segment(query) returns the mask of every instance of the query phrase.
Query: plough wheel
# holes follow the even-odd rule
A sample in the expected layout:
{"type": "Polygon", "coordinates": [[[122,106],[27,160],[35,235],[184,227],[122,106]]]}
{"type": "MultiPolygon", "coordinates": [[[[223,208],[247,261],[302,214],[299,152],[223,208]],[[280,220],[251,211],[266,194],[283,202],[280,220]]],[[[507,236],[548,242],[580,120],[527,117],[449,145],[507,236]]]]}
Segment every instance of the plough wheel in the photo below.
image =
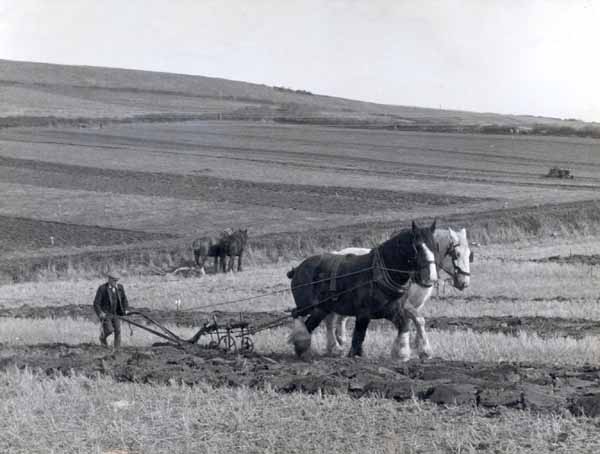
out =
{"type": "Polygon", "coordinates": [[[252,339],[249,337],[242,337],[241,340],[241,350],[248,353],[252,352],[254,347],[252,339]]]}
{"type": "Polygon", "coordinates": [[[218,347],[219,343],[218,341],[212,340],[208,343],[208,348],[214,349],[218,347]]]}
{"type": "Polygon", "coordinates": [[[221,337],[220,340],[219,345],[225,349],[226,351],[230,351],[237,352],[237,346],[235,340],[232,335],[228,333],[221,337]]]}

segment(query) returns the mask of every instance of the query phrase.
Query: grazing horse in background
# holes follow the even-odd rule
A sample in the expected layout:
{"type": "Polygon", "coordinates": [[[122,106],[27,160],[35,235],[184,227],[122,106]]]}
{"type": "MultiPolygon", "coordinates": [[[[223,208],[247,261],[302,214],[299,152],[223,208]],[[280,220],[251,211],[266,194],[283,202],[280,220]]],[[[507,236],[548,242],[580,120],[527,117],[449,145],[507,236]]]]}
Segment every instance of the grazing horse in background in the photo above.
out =
{"type": "Polygon", "coordinates": [[[202,275],[206,274],[204,266],[208,257],[214,257],[214,272],[218,272],[218,261],[221,256],[221,247],[220,245],[221,239],[212,237],[202,237],[193,241],[192,248],[197,266],[199,266],[202,275]]]}
{"type": "Polygon", "coordinates": [[[404,321],[404,311],[399,303],[399,297],[406,293],[405,286],[412,278],[417,285],[429,289],[437,279],[437,269],[435,262],[434,221],[430,227],[419,228],[414,221],[411,229],[403,230],[364,255],[346,255],[322,254],[307,258],[287,274],[291,281],[291,288],[296,305],[292,315],[295,320],[289,340],[294,346],[297,355],[302,357],[310,348],[312,332],[330,313],[357,317],[349,356],[361,356],[363,352],[362,346],[370,320],[384,318],[393,322],[398,328],[398,336],[392,349],[393,356],[399,349],[400,342],[408,328],[404,321]]]}
{"type": "Polygon", "coordinates": [[[223,271],[233,271],[235,259],[236,255],[238,258],[238,264],[237,271],[242,272],[242,259],[244,251],[246,247],[248,238],[247,229],[240,229],[223,239],[220,244],[222,259],[222,267],[223,271]],[[225,257],[229,257],[228,267],[226,267],[225,257]]]}
{"type": "Polygon", "coordinates": [[[201,270],[201,274],[206,275],[204,265],[208,257],[214,257],[214,273],[218,272],[219,259],[224,273],[226,270],[226,263],[225,258],[227,254],[227,246],[232,236],[236,234],[231,228],[227,228],[221,233],[219,237],[212,237],[210,236],[199,238],[193,241],[192,248],[197,266],[199,266],[201,270]]]}
{"type": "MultiPolygon", "coordinates": [[[[436,229],[434,233],[437,255],[437,267],[442,270],[452,278],[452,285],[459,290],[463,290],[470,285],[470,264],[474,258],[473,252],[470,251],[466,229],[456,232],[449,227],[448,229],[436,229]]],[[[406,311],[406,321],[412,320],[417,330],[417,344],[420,357],[430,358],[432,353],[427,335],[424,328],[424,318],[420,316],[419,311],[430,297],[433,289],[420,287],[412,284],[402,298],[402,303],[406,311]]],[[[342,346],[346,341],[346,323],[348,318],[333,313],[326,317],[327,337],[327,350],[329,354],[338,354],[342,352],[342,346]]],[[[343,255],[366,255],[372,250],[365,248],[350,247],[332,253],[343,255]]],[[[408,360],[410,356],[410,338],[403,339],[398,355],[401,360],[408,360]]]]}

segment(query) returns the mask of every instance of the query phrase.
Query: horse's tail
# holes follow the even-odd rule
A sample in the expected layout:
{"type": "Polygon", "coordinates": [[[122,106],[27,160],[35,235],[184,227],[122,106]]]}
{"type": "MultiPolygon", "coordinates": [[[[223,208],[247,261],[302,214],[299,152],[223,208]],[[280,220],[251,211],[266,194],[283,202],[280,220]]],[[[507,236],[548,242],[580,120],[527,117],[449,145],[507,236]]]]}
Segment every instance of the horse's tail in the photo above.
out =
{"type": "Polygon", "coordinates": [[[296,270],[295,266],[294,268],[293,266],[291,270],[287,272],[286,276],[290,279],[292,279],[294,276],[296,270]]]}

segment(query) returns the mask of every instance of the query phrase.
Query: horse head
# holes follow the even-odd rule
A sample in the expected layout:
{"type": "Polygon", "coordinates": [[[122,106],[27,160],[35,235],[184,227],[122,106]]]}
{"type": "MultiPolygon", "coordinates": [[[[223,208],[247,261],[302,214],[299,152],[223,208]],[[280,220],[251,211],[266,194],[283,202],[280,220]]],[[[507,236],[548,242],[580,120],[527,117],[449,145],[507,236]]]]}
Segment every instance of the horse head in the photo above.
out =
{"type": "Polygon", "coordinates": [[[415,282],[422,287],[431,287],[438,278],[435,253],[435,241],[434,236],[436,221],[434,220],[430,227],[419,228],[415,222],[412,223],[412,247],[415,252],[416,266],[415,282]]]}
{"type": "Polygon", "coordinates": [[[439,254],[439,265],[445,272],[453,278],[453,286],[460,290],[464,289],[470,285],[470,264],[473,260],[473,253],[471,252],[467,238],[467,231],[463,228],[458,233],[450,228],[446,230],[437,230],[441,233],[435,235],[439,254]]]}

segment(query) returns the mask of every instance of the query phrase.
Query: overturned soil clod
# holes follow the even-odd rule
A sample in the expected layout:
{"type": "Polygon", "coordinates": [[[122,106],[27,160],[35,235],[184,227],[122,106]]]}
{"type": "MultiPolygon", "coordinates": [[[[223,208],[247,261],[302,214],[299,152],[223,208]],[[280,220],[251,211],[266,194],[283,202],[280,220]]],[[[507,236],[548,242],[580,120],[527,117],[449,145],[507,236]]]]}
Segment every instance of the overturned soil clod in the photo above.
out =
{"type": "Polygon", "coordinates": [[[153,384],[182,383],[192,385],[202,382],[217,386],[244,386],[261,389],[267,386],[280,392],[299,392],[329,394],[346,393],[354,397],[375,396],[401,401],[416,398],[444,405],[463,404],[488,408],[505,407],[530,410],[536,412],[562,412],[567,410],[576,415],[600,416],[600,367],[557,367],[534,364],[514,363],[472,363],[434,359],[426,362],[414,361],[402,364],[379,360],[326,357],[315,357],[310,362],[301,361],[291,354],[269,355],[251,353],[242,356],[192,345],[183,348],[167,345],[140,348],[128,347],[115,352],[96,345],[45,344],[30,346],[0,346],[0,369],[28,368],[50,375],[82,374],[92,377],[98,374],[111,376],[118,381],[153,384]]]}

